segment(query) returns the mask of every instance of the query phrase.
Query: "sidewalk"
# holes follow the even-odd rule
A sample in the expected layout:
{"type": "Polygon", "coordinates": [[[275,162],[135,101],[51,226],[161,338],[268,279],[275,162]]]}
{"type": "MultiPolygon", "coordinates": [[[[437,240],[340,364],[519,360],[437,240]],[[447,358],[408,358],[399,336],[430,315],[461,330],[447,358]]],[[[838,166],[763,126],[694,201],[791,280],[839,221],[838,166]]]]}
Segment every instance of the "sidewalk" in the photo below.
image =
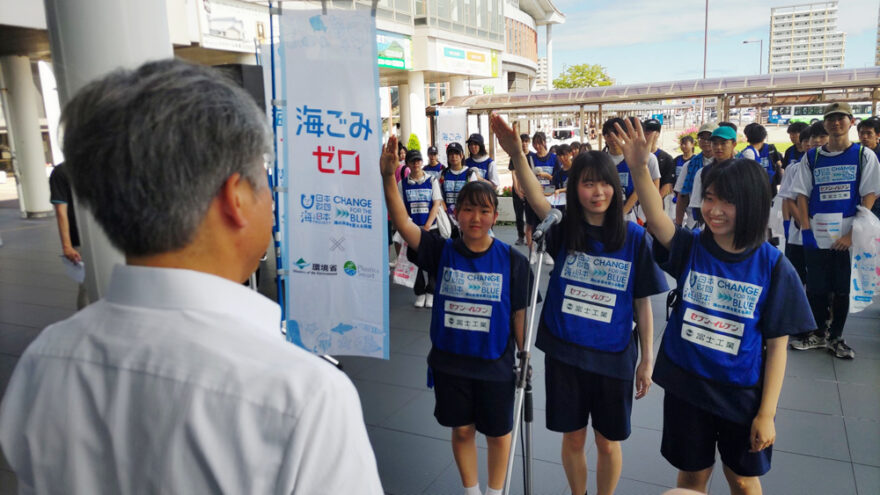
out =
{"type": "MultiPolygon", "coordinates": [[[[878,494],[880,488],[880,303],[850,317],[844,335],[857,354],[855,361],[839,361],[823,351],[789,352],[788,366],[777,418],[777,439],[771,472],[762,479],[765,494],[878,494]]],[[[391,359],[387,361],[346,356],[340,360],[360,392],[364,413],[385,490],[390,494],[458,494],[462,491],[450,448],[450,431],[437,425],[433,417],[433,394],[425,385],[430,311],[413,308],[411,290],[391,286],[391,359]]],[[[0,199],[0,236],[5,244],[0,248],[0,394],[4,390],[19,356],[44,326],[70,316],[75,311],[76,285],[63,274],[55,219],[24,220],[19,217],[17,201],[0,199]]],[[[624,467],[617,494],[659,494],[675,483],[676,471],[659,455],[663,390],[655,385],[646,398],[633,403],[633,435],[623,443],[624,467]]],[[[534,359],[535,412],[534,435],[534,494],[567,494],[567,485],[559,457],[561,435],[547,431],[544,425],[543,357],[538,350],[534,359]]],[[[654,297],[655,353],[661,337],[665,318],[664,295],[654,297]]],[[[16,493],[14,475],[0,458],[0,495],[16,493]]],[[[710,483],[710,494],[728,493],[723,475],[717,469],[710,483]]],[[[595,493],[595,448],[591,446],[587,454],[590,467],[589,493],[595,493]]],[[[517,462],[511,492],[522,493],[521,463],[517,462]]],[[[503,241],[513,241],[515,234],[513,227],[498,227],[495,231],[503,241]]],[[[485,440],[479,439],[482,484],[485,490],[485,440]]]]}

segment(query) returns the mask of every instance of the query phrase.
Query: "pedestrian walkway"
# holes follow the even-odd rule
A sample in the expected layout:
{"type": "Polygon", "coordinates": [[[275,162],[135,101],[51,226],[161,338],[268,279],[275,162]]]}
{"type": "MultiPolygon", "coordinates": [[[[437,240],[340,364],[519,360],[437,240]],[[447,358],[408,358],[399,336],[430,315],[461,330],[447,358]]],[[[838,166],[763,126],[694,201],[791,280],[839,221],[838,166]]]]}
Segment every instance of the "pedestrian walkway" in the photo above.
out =
{"type": "MultiPolygon", "coordinates": [[[[839,360],[822,351],[789,352],[788,366],[777,417],[777,438],[771,472],[762,479],[765,493],[777,495],[826,494],[880,494],[880,303],[861,313],[849,317],[845,338],[858,354],[854,361],[839,360]]],[[[425,385],[430,311],[412,307],[412,290],[393,286],[391,290],[391,359],[386,361],[354,357],[340,359],[358,389],[384,488],[388,494],[459,494],[462,490],[450,448],[450,431],[437,425],[433,417],[433,394],[425,385]]],[[[69,316],[75,311],[76,285],[63,274],[55,219],[22,220],[15,200],[0,201],[0,236],[5,244],[0,248],[0,394],[4,391],[19,356],[44,326],[69,316]]],[[[676,472],[659,454],[662,423],[662,389],[654,385],[647,397],[633,403],[633,435],[623,443],[624,467],[617,494],[658,494],[675,484],[676,472]]],[[[539,495],[567,493],[567,485],[559,457],[561,435],[545,430],[543,356],[538,350],[534,360],[535,410],[534,437],[534,493],[539,495]]],[[[654,296],[655,353],[665,324],[664,296],[654,296]]],[[[16,494],[15,477],[4,460],[0,459],[0,495],[16,494]]],[[[710,494],[728,494],[725,479],[718,469],[711,478],[710,494]]],[[[590,471],[589,493],[595,493],[595,447],[590,447],[587,454],[590,471]]],[[[511,492],[522,493],[521,462],[517,459],[511,492]]],[[[515,229],[501,226],[494,231],[502,240],[514,241],[515,229]]],[[[481,481],[485,489],[485,441],[480,439],[481,481]]]]}

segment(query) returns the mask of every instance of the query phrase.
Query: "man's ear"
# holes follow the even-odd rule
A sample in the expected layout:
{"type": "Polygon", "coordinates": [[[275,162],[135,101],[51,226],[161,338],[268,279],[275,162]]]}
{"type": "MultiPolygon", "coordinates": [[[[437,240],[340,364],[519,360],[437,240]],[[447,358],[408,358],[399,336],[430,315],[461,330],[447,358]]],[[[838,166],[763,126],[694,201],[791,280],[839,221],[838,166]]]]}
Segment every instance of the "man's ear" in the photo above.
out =
{"type": "Polygon", "coordinates": [[[220,207],[220,211],[223,217],[235,227],[243,227],[247,225],[247,221],[244,209],[243,195],[249,190],[250,184],[238,173],[234,173],[227,178],[222,185],[216,197],[220,207]]]}

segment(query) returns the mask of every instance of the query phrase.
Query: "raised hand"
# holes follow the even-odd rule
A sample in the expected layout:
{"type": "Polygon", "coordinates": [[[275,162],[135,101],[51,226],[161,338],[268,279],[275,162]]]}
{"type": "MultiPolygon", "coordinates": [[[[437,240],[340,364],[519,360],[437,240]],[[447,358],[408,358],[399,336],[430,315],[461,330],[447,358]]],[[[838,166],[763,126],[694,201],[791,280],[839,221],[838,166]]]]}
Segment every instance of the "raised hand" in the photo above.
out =
{"type": "Polygon", "coordinates": [[[522,152],[521,141],[519,136],[514,128],[507,123],[496,113],[490,114],[490,125],[495,136],[502,148],[508,155],[513,156],[522,152]]]}
{"type": "Polygon", "coordinates": [[[392,176],[399,165],[397,149],[398,149],[398,142],[397,137],[392,135],[383,148],[383,149],[380,161],[380,169],[381,175],[385,177],[392,176]]]}
{"type": "Polygon", "coordinates": [[[628,166],[631,171],[635,168],[647,166],[648,161],[651,150],[650,144],[645,137],[641,124],[637,119],[624,119],[625,130],[617,123],[615,125],[615,131],[608,136],[608,140],[620,147],[623,152],[624,158],[628,166]],[[633,124],[633,120],[635,120],[635,127],[633,124]]]}

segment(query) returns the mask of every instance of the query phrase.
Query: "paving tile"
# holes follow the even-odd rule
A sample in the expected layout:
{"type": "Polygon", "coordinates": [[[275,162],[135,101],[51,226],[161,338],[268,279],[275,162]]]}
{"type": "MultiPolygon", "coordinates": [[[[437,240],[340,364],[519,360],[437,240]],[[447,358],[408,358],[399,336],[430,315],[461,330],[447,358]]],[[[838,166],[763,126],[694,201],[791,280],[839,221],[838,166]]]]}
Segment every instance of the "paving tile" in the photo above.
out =
{"type": "Polygon", "coordinates": [[[75,311],[76,309],[77,287],[73,286],[69,289],[61,289],[41,288],[29,286],[20,286],[14,287],[5,283],[5,285],[0,285],[0,300],[61,308],[66,310],[75,311]]]}
{"type": "Polygon", "coordinates": [[[43,328],[51,324],[68,318],[75,313],[75,308],[67,309],[39,305],[28,303],[0,300],[0,323],[8,323],[21,326],[26,326],[38,328],[43,328]]]}
{"type": "Polygon", "coordinates": [[[420,337],[424,337],[424,333],[406,329],[400,329],[392,328],[389,333],[390,341],[390,352],[399,352],[408,345],[420,337]]]}
{"type": "Polygon", "coordinates": [[[856,490],[852,467],[850,463],[783,452],[773,452],[771,471],[761,478],[763,492],[768,494],[789,495],[812,494],[853,494],[856,490]]]}
{"type": "Polygon", "coordinates": [[[357,372],[374,365],[373,361],[377,358],[364,357],[362,356],[334,356],[340,363],[344,372],[352,379],[357,372]]]}
{"type": "MultiPolygon", "coordinates": [[[[532,424],[532,453],[533,459],[554,463],[560,463],[562,435],[561,433],[551,431],[546,428],[546,422],[545,411],[536,409],[534,411],[534,420],[532,424]]],[[[586,450],[593,442],[593,435],[591,429],[588,429],[588,436],[586,450]]],[[[522,441],[518,441],[517,450],[517,455],[523,455],[522,441]]],[[[520,439],[524,433],[524,428],[520,428],[520,439]]]]}
{"type": "Polygon", "coordinates": [[[390,494],[411,494],[422,493],[449,465],[454,463],[449,443],[419,435],[405,433],[369,426],[367,430],[376,456],[379,474],[385,491],[390,494]]]}
{"type": "Polygon", "coordinates": [[[880,385],[880,360],[876,359],[870,359],[859,356],[855,359],[851,360],[837,359],[832,357],[837,380],[841,383],[845,383],[864,384],[877,386],[880,385]]]}
{"type": "Polygon", "coordinates": [[[360,369],[352,371],[352,376],[359,379],[420,389],[425,389],[427,381],[427,363],[424,357],[395,353],[391,353],[391,358],[387,360],[373,359],[370,366],[365,366],[360,369]]]}
{"type": "Polygon", "coordinates": [[[834,357],[826,351],[820,350],[797,351],[789,349],[787,357],[786,370],[785,372],[786,380],[790,377],[797,377],[807,379],[817,379],[831,381],[835,381],[834,357]]]}
{"type": "Polygon", "coordinates": [[[38,336],[42,329],[9,324],[4,323],[0,323],[0,353],[15,356],[20,356],[31,342],[38,336]]]}
{"type": "Polygon", "coordinates": [[[18,361],[18,357],[2,354],[0,354],[0,397],[2,397],[6,390],[6,388],[18,361]]]}
{"type": "Polygon", "coordinates": [[[406,354],[425,357],[428,355],[432,345],[429,334],[425,333],[420,333],[418,337],[402,348],[399,352],[402,354],[406,354]]]}
{"type": "Polygon", "coordinates": [[[844,338],[847,344],[855,351],[856,359],[862,359],[866,358],[873,359],[880,359],[880,335],[878,335],[877,329],[880,325],[875,322],[874,335],[870,336],[854,335],[848,335],[844,332],[844,338]]]}
{"type": "Polygon", "coordinates": [[[649,429],[634,427],[630,438],[621,443],[623,459],[622,477],[638,481],[665,486],[675,482],[677,475],[677,470],[666,461],[660,453],[661,432],[649,429]]]}
{"type": "Polygon", "coordinates": [[[795,377],[785,377],[778,407],[789,409],[826,414],[842,414],[836,383],[828,381],[795,377]]]}
{"type": "Polygon", "coordinates": [[[433,414],[435,402],[433,391],[422,391],[414,398],[394,413],[381,422],[379,426],[388,429],[430,437],[449,442],[451,435],[451,429],[438,424],[433,414]]]}
{"type": "MultiPolygon", "coordinates": [[[[533,481],[532,486],[532,494],[557,494],[567,492],[567,483],[561,465],[539,461],[533,461],[532,466],[533,481]]],[[[423,493],[433,495],[460,495],[463,491],[461,480],[457,467],[453,462],[423,493]]],[[[518,495],[523,493],[522,460],[518,455],[514,462],[514,468],[511,477],[510,493],[518,495]]],[[[488,474],[486,466],[487,450],[480,448],[478,452],[479,478],[482,491],[485,492],[488,481],[488,474]]]]}
{"type": "Polygon", "coordinates": [[[414,389],[361,380],[353,380],[359,394],[364,416],[365,424],[374,426],[378,425],[389,416],[403,407],[417,396],[420,392],[414,389]]]}
{"type": "Polygon", "coordinates": [[[653,384],[648,393],[644,398],[633,401],[633,406],[631,418],[631,424],[634,426],[662,431],[663,423],[663,407],[664,391],[658,384],[653,384]]]}
{"type": "Polygon", "coordinates": [[[880,492],[880,468],[872,466],[868,466],[860,464],[853,464],[853,468],[855,476],[857,491],[858,495],[875,495],[880,492]]]}
{"type": "Polygon", "coordinates": [[[847,430],[844,426],[843,417],[783,409],[778,409],[776,419],[777,439],[774,448],[774,456],[776,451],[782,451],[850,462],[850,450],[846,442],[847,430]]]}
{"type": "Polygon", "coordinates": [[[846,383],[839,385],[841,401],[842,401],[843,413],[847,418],[857,418],[868,419],[876,421],[880,418],[880,391],[876,384],[872,385],[852,384],[846,383]]]}
{"type": "MultiPolygon", "coordinates": [[[[615,490],[615,495],[644,495],[661,494],[671,488],[675,482],[675,478],[670,481],[671,485],[662,485],[652,484],[625,478],[621,478],[615,490]]],[[[589,489],[589,493],[596,493],[596,484],[595,473],[590,473],[590,478],[588,482],[589,489]]]]}
{"type": "Polygon", "coordinates": [[[864,420],[853,418],[845,418],[846,431],[850,452],[854,463],[865,464],[880,467],[880,425],[875,418],[871,420],[864,420]]]}
{"type": "Polygon", "coordinates": [[[4,469],[0,471],[0,495],[14,495],[18,494],[17,480],[14,473],[10,471],[4,469]]]}

